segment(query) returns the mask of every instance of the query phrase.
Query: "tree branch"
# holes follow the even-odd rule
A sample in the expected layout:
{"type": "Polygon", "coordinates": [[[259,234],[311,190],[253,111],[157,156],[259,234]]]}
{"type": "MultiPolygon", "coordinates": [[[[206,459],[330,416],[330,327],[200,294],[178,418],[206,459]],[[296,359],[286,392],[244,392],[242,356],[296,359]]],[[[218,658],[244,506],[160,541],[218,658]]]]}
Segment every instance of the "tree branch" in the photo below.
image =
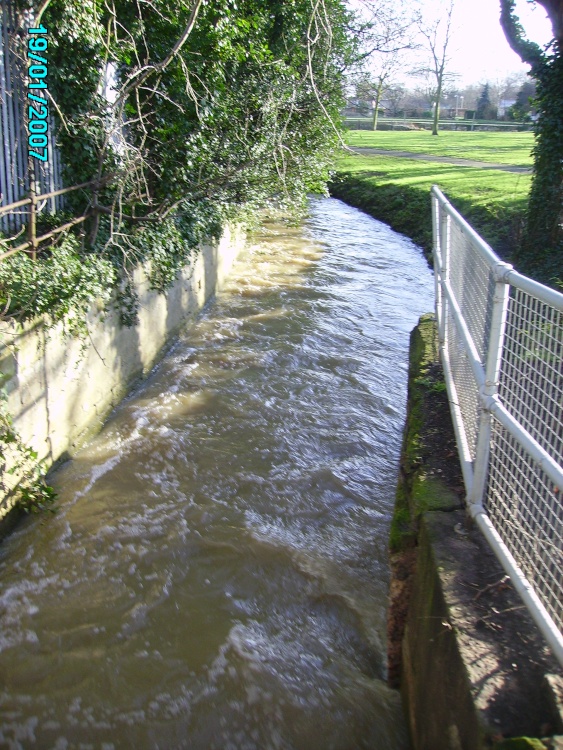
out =
{"type": "Polygon", "coordinates": [[[522,61],[530,65],[533,69],[545,60],[545,55],[539,45],[527,39],[523,28],[514,12],[515,0],[500,0],[501,10],[500,22],[506,38],[510,46],[516,54],[520,57],[522,61]]]}
{"type": "Polygon", "coordinates": [[[196,22],[199,11],[202,4],[203,0],[196,0],[194,7],[192,9],[187,25],[182,34],[164,60],[154,65],[147,66],[135,72],[120,93],[117,101],[124,101],[131,91],[139,86],[154,72],[162,72],[171,62],[180,50],[187,40],[196,22]]]}
{"type": "Polygon", "coordinates": [[[50,3],[51,0],[43,0],[39,8],[36,16],[34,20],[35,24],[40,24],[43,14],[47,8],[50,3]]]}

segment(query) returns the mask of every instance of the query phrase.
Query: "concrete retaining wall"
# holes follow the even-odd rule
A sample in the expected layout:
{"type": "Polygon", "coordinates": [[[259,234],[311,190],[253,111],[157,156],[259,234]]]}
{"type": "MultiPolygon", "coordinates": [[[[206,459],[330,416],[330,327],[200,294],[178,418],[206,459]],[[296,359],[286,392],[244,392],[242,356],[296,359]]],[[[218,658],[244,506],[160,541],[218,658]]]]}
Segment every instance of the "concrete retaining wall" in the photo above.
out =
{"type": "MultiPolygon", "coordinates": [[[[98,431],[110,411],[126,394],[135,380],[147,373],[153,366],[174,334],[199,312],[206,302],[222,285],[244,243],[243,234],[227,228],[218,244],[202,246],[192,265],[186,267],[165,295],[149,289],[146,267],[137,268],[133,279],[140,303],[138,325],[130,328],[121,327],[115,310],[105,314],[93,308],[88,317],[89,338],[82,340],[66,336],[62,324],[48,331],[42,320],[23,326],[4,322],[0,326],[0,383],[8,392],[8,409],[14,420],[14,426],[23,440],[50,466],[59,459],[68,457],[90,436],[98,431]]],[[[0,501],[0,521],[4,518],[14,502],[3,497],[0,501]]]]}

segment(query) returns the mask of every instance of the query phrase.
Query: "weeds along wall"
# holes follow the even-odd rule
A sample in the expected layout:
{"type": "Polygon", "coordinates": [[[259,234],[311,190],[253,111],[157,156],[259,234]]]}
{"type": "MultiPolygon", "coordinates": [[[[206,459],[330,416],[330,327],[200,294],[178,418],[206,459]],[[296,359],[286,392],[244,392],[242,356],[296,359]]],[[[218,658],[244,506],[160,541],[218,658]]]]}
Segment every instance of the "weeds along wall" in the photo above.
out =
{"type": "MultiPolygon", "coordinates": [[[[132,282],[139,299],[138,323],[128,328],[121,324],[118,310],[100,311],[101,305],[92,305],[86,321],[88,332],[86,337],[74,337],[65,332],[70,322],[64,320],[52,327],[47,319],[41,318],[19,325],[13,322],[0,322],[0,383],[7,396],[6,408],[12,418],[14,433],[47,469],[58,460],[68,457],[90,436],[99,430],[105,418],[138,378],[150,371],[174,335],[193,318],[222,285],[244,243],[244,235],[240,230],[226,228],[218,243],[202,245],[191,264],[184,267],[172,286],[164,294],[151,289],[149,264],[140,265],[134,272],[132,282]]],[[[15,504],[12,490],[18,480],[18,471],[10,473],[11,466],[21,461],[15,451],[5,450],[0,501],[0,525],[15,504]]]]}

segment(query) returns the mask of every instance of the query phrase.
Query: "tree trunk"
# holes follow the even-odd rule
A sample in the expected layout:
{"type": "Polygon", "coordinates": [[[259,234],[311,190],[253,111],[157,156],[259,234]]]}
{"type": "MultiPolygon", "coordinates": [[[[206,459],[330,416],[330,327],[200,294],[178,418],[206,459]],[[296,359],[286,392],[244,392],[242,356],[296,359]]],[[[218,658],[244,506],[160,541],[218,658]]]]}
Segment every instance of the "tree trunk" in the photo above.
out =
{"type": "Polygon", "coordinates": [[[563,0],[537,0],[547,11],[553,27],[554,39],[552,46],[547,53],[535,43],[528,40],[515,14],[515,0],[501,0],[501,24],[509,44],[522,60],[531,66],[530,75],[537,80],[536,106],[539,114],[535,129],[536,139],[534,150],[534,172],[528,207],[526,226],[522,243],[515,253],[515,259],[521,270],[547,283],[563,282],[563,139],[561,135],[563,118],[563,0]]]}
{"type": "Polygon", "coordinates": [[[440,111],[440,105],[442,85],[442,81],[440,79],[437,91],[436,98],[433,120],[432,135],[438,136],[439,119],[440,111]]]}
{"type": "Polygon", "coordinates": [[[379,106],[381,98],[383,86],[383,81],[380,79],[376,93],[374,114],[373,119],[373,131],[376,131],[377,129],[378,116],[379,106]]]}
{"type": "Polygon", "coordinates": [[[535,68],[533,72],[538,84],[537,96],[538,118],[536,125],[536,143],[534,149],[534,173],[529,201],[526,230],[520,259],[527,271],[535,273],[537,268],[546,269],[542,273],[544,282],[563,277],[563,140],[561,134],[563,119],[563,58],[557,45],[554,55],[535,68]]]}

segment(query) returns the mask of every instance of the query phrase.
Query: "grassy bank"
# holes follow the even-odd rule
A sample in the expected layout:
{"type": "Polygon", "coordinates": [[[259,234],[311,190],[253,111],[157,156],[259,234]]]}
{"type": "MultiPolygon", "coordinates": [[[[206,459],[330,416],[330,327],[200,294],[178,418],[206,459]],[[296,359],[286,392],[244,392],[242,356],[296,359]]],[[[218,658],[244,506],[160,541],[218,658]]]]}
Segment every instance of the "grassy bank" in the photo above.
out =
{"type": "MultiPolygon", "coordinates": [[[[410,237],[429,254],[431,250],[432,233],[430,203],[430,188],[436,183],[453,204],[488,242],[501,257],[512,261],[519,237],[531,179],[530,175],[473,167],[467,167],[389,156],[356,154],[343,151],[337,160],[335,177],[330,186],[331,194],[363,210],[410,237]]],[[[524,138],[530,141],[529,133],[447,133],[425,144],[433,136],[416,131],[408,133],[352,131],[347,135],[350,144],[384,148],[383,143],[390,149],[424,153],[424,149],[432,147],[434,155],[455,156],[523,166],[524,138]],[[513,144],[505,146],[501,155],[500,150],[505,139],[513,144]],[[489,149],[480,150],[484,142],[489,142],[489,149]]]]}
{"type": "Polygon", "coordinates": [[[348,132],[347,142],[350,146],[369,147],[381,149],[408,151],[414,153],[467,159],[514,166],[531,167],[533,162],[531,152],[534,142],[533,133],[529,132],[468,132],[442,131],[438,137],[432,136],[429,131],[417,130],[405,132],[391,131],[369,131],[357,130],[348,132]]]}

